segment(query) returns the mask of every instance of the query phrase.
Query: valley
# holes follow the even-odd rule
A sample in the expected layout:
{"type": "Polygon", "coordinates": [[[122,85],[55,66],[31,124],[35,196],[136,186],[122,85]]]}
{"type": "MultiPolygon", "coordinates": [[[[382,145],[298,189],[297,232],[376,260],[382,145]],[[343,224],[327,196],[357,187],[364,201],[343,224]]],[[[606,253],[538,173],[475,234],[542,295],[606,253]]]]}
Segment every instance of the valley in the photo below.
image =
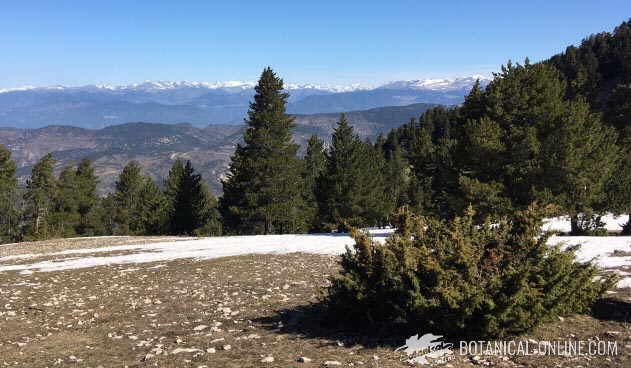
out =
{"type": "MultiPolygon", "coordinates": [[[[186,124],[131,123],[111,126],[101,129],[88,129],[69,126],[53,126],[37,129],[0,128],[0,144],[9,148],[17,165],[19,181],[24,184],[33,165],[46,153],[52,152],[58,162],[57,170],[77,163],[85,158],[93,160],[99,180],[99,189],[102,194],[110,192],[121,169],[130,161],[137,160],[146,173],[159,183],[167,176],[169,170],[176,159],[190,160],[203,175],[207,182],[216,193],[221,193],[220,180],[228,165],[236,144],[241,141],[244,125],[228,125],[214,124],[201,128],[186,124]]],[[[379,133],[387,134],[390,130],[406,123],[413,117],[417,118],[434,105],[425,103],[396,107],[389,107],[347,112],[347,118],[363,138],[375,138],[379,133]]],[[[328,141],[339,118],[338,113],[295,115],[296,127],[293,140],[304,148],[310,136],[315,133],[328,141]]]]}

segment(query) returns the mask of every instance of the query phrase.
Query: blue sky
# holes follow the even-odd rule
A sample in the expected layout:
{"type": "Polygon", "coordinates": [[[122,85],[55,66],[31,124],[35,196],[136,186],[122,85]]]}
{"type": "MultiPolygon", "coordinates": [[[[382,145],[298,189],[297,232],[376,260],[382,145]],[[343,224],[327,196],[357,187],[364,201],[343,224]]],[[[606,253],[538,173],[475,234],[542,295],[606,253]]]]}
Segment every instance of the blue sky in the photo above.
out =
{"type": "Polygon", "coordinates": [[[374,85],[393,80],[460,76],[480,73],[489,74],[509,59],[522,60],[527,56],[534,61],[546,58],[592,33],[612,30],[615,26],[631,17],[631,0],[589,1],[585,0],[477,1],[353,1],[349,0],[287,1],[139,1],[73,1],[3,1],[0,13],[0,46],[0,88],[36,85],[126,84],[148,80],[202,81],[255,80],[264,66],[271,65],[287,82],[374,85]]]}

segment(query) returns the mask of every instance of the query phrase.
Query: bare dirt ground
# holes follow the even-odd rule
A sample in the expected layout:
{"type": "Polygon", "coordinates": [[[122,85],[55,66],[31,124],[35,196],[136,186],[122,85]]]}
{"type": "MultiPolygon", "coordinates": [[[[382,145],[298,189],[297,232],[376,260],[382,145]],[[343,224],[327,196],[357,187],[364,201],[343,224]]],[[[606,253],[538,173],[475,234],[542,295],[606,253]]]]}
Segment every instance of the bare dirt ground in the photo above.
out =
{"type": "MultiPolygon", "coordinates": [[[[338,270],[337,257],[294,253],[286,255],[250,255],[201,261],[186,259],[134,265],[116,265],[22,275],[16,271],[0,272],[0,366],[15,367],[319,367],[327,366],[366,367],[409,367],[402,360],[402,354],[393,350],[406,338],[393,334],[373,336],[324,325],[325,319],[318,306],[318,297],[329,276],[338,270]]],[[[546,324],[521,339],[530,341],[553,340],[605,340],[617,343],[617,356],[543,356],[497,357],[458,355],[445,366],[458,367],[488,366],[501,367],[631,367],[631,291],[622,288],[599,302],[593,316],[574,315],[546,324]]],[[[6,255],[85,248],[157,240],[132,238],[111,239],[93,240],[57,241],[26,245],[28,252],[13,244],[6,255]]]]}
{"type": "Polygon", "coordinates": [[[76,238],[55,239],[44,241],[16,243],[0,245],[0,257],[26,254],[47,253],[78,249],[87,249],[122,245],[159,243],[191,239],[183,237],[160,237],[156,236],[152,237],[111,236],[113,237],[76,238]]]}

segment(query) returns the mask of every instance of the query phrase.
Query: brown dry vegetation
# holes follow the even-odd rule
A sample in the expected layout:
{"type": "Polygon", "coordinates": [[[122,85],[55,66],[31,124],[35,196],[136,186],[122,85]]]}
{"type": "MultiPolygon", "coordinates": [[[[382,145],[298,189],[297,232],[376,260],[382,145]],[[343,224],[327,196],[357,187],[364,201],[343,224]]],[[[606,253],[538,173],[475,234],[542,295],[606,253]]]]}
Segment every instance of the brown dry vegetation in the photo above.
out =
{"type": "MultiPolygon", "coordinates": [[[[0,272],[0,366],[51,367],[322,367],[327,362],[338,362],[347,367],[405,367],[400,353],[393,352],[395,347],[403,344],[404,336],[397,336],[395,331],[380,334],[358,333],[327,325],[318,303],[318,297],[329,276],[337,271],[337,257],[301,254],[283,255],[252,255],[203,261],[185,260],[134,265],[118,265],[23,275],[16,272],[0,272]],[[311,358],[310,363],[297,362],[300,357],[311,358]],[[273,357],[273,362],[262,362],[267,357],[273,357]]],[[[509,359],[466,356],[459,356],[449,364],[454,367],[483,366],[508,367],[618,367],[631,366],[631,353],[630,294],[627,290],[620,290],[608,300],[598,304],[598,318],[587,316],[570,316],[544,325],[523,339],[546,340],[571,339],[581,340],[596,339],[618,341],[618,355],[610,357],[513,357],[509,359]]],[[[130,244],[134,241],[155,241],[155,239],[108,239],[98,240],[98,245],[130,244]]],[[[34,253],[34,248],[60,250],[60,241],[27,245],[28,253],[34,253]]],[[[87,248],[97,245],[94,240],[65,241],[66,246],[87,248]]],[[[23,250],[9,245],[17,253],[23,250]]]]}

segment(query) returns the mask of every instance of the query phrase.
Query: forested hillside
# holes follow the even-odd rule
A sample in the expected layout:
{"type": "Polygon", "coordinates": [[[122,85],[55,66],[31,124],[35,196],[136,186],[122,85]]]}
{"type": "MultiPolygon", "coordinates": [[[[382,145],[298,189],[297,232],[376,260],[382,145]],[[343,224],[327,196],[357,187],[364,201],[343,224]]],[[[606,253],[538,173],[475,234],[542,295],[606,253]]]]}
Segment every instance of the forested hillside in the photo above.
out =
{"type": "MultiPolygon", "coordinates": [[[[57,163],[55,172],[59,173],[64,166],[75,164],[86,158],[93,161],[99,180],[98,191],[104,194],[112,191],[117,176],[128,162],[132,160],[139,162],[143,170],[156,181],[161,181],[177,158],[191,161],[202,173],[205,180],[216,193],[221,193],[220,178],[224,173],[236,143],[242,140],[244,125],[208,125],[205,129],[184,124],[130,123],[94,130],[65,126],[54,126],[38,129],[22,129],[0,128],[0,143],[10,149],[18,168],[17,175],[23,185],[36,162],[47,153],[52,152],[57,163]]],[[[414,116],[419,116],[434,104],[416,104],[407,106],[378,108],[369,110],[348,112],[348,119],[362,137],[374,137],[404,123],[414,116]]],[[[294,140],[301,146],[300,155],[304,154],[309,136],[316,134],[328,142],[340,114],[295,115],[296,128],[293,133],[294,140]]]]}
{"type": "Polygon", "coordinates": [[[604,32],[592,35],[584,39],[580,45],[567,47],[565,52],[551,57],[548,62],[560,71],[568,82],[568,95],[573,98],[581,96],[589,100],[592,106],[600,111],[608,111],[613,108],[615,99],[621,97],[621,92],[613,93],[619,88],[631,83],[631,21],[627,21],[615,28],[613,32],[604,32]]]}

